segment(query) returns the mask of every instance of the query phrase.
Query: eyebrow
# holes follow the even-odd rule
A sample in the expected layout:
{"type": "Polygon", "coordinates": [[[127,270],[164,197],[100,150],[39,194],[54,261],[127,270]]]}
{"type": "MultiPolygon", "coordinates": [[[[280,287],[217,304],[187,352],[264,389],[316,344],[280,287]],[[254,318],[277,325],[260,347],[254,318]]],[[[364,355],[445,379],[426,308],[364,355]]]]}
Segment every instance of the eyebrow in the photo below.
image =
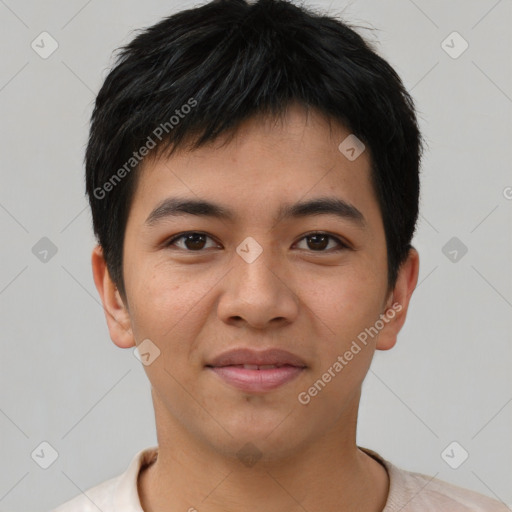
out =
{"type": "MultiPolygon", "coordinates": [[[[322,197],[311,200],[300,202],[294,204],[281,206],[275,219],[275,223],[292,218],[300,218],[319,215],[333,215],[351,222],[359,228],[365,228],[367,224],[364,216],[356,207],[344,200],[334,197],[322,197]]],[[[149,226],[153,226],[164,219],[188,215],[213,218],[233,222],[237,216],[234,211],[224,206],[209,201],[179,198],[166,198],[147,217],[145,224],[149,226]]]]}

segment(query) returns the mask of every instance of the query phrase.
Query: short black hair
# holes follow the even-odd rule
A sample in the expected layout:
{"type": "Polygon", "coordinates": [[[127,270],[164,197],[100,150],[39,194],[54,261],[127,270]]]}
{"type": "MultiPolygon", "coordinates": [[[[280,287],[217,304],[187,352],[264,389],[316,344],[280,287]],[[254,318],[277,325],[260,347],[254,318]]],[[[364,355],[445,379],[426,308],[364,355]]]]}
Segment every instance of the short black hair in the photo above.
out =
{"type": "Polygon", "coordinates": [[[412,99],[395,70],[347,22],[297,6],[289,0],[260,0],[250,3],[244,0],[215,0],[202,6],[178,12],[143,30],[128,44],[118,48],[119,53],[96,98],[85,159],[87,192],[92,212],[94,232],[101,247],[112,279],[123,296],[125,292],[122,269],[125,228],[144,152],[171,155],[178,148],[196,149],[224,135],[234,135],[241,123],[257,115],[281,116],[293,102],[314,109],[328,119],[340,123],[363,142],[371,157],[371,178],[382,216],[386,239],[388,266],[388,289],[393,290],[401,264],[407,259],[418,216],[419,198],[419,170],[423,144],[412,99]]]}

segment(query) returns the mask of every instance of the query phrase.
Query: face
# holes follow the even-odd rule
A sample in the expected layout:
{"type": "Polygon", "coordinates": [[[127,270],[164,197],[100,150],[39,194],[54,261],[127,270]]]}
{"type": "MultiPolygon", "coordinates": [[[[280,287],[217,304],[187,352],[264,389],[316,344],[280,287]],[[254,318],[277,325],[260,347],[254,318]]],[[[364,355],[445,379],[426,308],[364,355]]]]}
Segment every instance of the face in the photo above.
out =
{"type": "Polygon", "coordinates": [[[112,339],[120,346],[138,345],[150,364],[144,366],[152,387],[159,437],[164,429],[179,433],[219,453],[234,454],[249,441],[268,457],[284,456],[321,438],[328,431],[346,432],[354,427],[361,386],[376,348],[391,348],[408,304],[397,305],[396,296],[387,295],[386,241],[380,212],[370,181],[370,157],[366,150],[352,162],[337,147],[350,133],[340,126],[329,127],[324,117],[295,108],[279,124],[257,117],[246,123],[228,145],[217,143],[193,152],[180,152],[167,159],[147,161],[142,171],[126,226],[123,269],[126,293],[124,335],[111,326],[112,339]]]}

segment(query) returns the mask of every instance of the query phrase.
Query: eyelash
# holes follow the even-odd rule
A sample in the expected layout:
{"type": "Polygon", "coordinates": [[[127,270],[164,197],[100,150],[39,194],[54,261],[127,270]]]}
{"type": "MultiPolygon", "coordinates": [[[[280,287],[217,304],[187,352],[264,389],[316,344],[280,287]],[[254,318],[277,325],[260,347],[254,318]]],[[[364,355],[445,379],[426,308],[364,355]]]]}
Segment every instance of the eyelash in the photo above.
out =
{"type": "MultiPolygon", "coordinates": [[[[319,253],[325,253],[338,252],[344,250],[350,249],[351,248],[338,237],[325,232],[314,231],[306,234],[299,240],[299,242],[309,237],[316,235],[325,236],[335,241],[340,246],[336,249],[315,251],[311,250],[308,252],[319,253]]],[[[187,231],[189,232],[184,232],[173,237],[164,243],[165,247],[170,247],[177,241],[191,234],[203,235],[213,240],[213,237],[212,237],[206,233],[197,231],[187,231]]],[[[192,253],[197,252],[197,253],[204,252],[205,249],[195,250],[197,251],[186,249],[179,248],[177,249],[192,253]]]]}

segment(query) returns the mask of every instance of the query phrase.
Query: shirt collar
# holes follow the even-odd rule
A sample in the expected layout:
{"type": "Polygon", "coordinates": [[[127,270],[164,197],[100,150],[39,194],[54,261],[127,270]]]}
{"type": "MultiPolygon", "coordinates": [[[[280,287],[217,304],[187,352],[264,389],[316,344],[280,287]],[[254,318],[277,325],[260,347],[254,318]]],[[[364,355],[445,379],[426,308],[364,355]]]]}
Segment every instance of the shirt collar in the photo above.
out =
{"type": "Polygon", "coordinates": [[[132,459],[126,471],[120,476],[118,481],[114,490],[113,503],[113,508],[114,512],[144,512],[140,503],[138,491],[138,477],[141,469],[150,464],[156,459],[158,452],[158,445],[139,451],[132,459]]]}

